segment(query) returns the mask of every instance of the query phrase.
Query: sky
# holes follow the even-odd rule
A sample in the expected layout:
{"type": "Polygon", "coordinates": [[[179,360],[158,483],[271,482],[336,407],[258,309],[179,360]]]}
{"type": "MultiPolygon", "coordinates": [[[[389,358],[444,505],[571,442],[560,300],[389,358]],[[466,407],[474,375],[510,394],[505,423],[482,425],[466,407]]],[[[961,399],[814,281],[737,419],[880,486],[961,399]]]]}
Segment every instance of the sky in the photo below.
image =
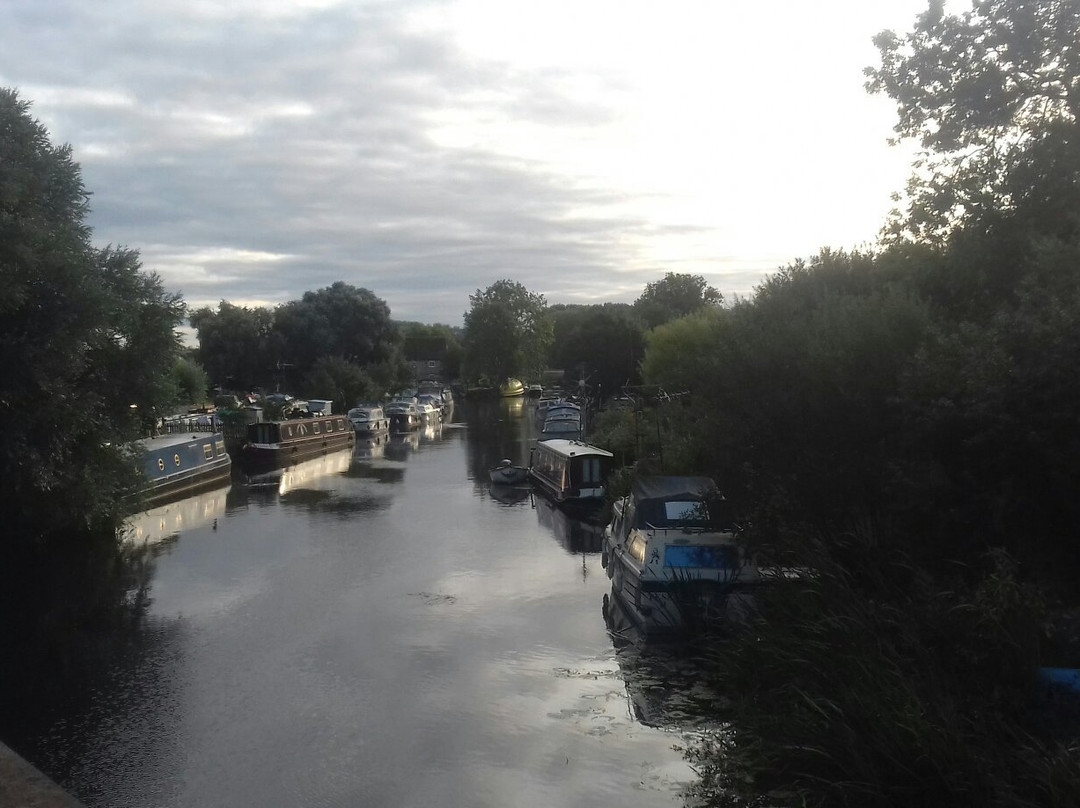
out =
{"type": "Polygon", "coordinates": [[[0,86],[15,88],[56,144],[70,144],[89,192],[94,244],[131,247],[192,308],[230,304],[273,307],[339,281],[368,289],[388,303],[393,319],[460,326],[471,295],[501,279],[515,280],[552,303],[631,302],[668,272],[700,275],[728,299],[747,297],[770,272],[821,250],[871,248],[910,171],[913,148],[887,145],[897,118],[894,102],[865,92],[863,68],[878,64],[872,37],[885,28],[907,33],[927,0],[758,0],[572,0],[153,0],[3,0],[0,4],[0,86]]]}

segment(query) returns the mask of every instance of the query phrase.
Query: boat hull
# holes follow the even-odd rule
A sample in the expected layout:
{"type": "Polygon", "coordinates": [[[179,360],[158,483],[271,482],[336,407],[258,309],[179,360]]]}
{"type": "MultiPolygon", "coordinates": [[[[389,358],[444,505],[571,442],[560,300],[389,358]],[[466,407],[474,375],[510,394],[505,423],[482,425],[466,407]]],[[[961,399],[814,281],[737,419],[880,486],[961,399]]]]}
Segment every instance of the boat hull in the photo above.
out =
{"type": "Polygon", "coordinates": [[[266,422],[250,425],[248,434],[249,440],[242,450],[243,466],[249,472],[281,468],[347,448],[353,448],[356,440],[355,430],[345,415],[274,422],[266,422]]]}
{"type": "Polygon", "coordinates": [[[200,435],[168,435],[146,440],[142,444],[142,469],[149,484],[140,501],[144,507],[152,507],[222,485],[230,479],[232,462],[225,448],[224,437],[219,432],[200,435]]]}

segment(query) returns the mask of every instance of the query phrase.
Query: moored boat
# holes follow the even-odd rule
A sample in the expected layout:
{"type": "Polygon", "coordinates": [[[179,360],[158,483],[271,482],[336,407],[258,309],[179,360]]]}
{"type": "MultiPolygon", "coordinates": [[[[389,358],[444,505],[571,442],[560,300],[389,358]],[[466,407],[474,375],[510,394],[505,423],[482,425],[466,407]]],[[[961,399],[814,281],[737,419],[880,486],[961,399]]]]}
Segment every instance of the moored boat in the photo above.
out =
{"type": "Polygon", "coordinates": [[[414,400],[399,399],[388,403],[384,409],[389,421],[391,432],[399,434],[418,430],[422,422],[421,414],[414,400]]]}
{"type": "Polygon", "coordinates": [[[744,621],[755,606],[753,591],[761,584],[761,575],[754,561],[746,557],[735,536],[725,502],[711,479],[703,477],[666,476],[640,478],[634,483],[630,494],[614,503],[611,520],[604,533],[602,561],[612,582],[612,592],[645,634],[660,634],[714,628],[744,621]]]}
{"type": "Polygon", "coordinates": [[[524,396],[525,392],[524,384],[518,379],[512,377],[507,379],[499,385],[499,395],[504,398],[524,396]]]}
{"type": "Polygon", "coordinates": [[[497,465],[489,470],[489,476],[492,483],[499,485],[515,485],[526,482],[528,476],[528,468],[514,465],[510,459],[504,459],[497,465]]]}
{"type": "Polygon", "coordinates": [[[348,410],[347,416],[356,434],[365,436],[387,431],[389,427],[389,421],[380,405],[362,405],[348,410]]]}
{"type": "Polygon", "coordinates": [[[606,483],[613,461],[613,453],[577,440],[559,439],[552,438],[538,441],[531,451],[529,467],[529,478],[537,488],[561,505],[568,507],[587,519],[599,516],[605,503],[606,483]]]}
{"type": "Polygon", "coordinates": [[[355,443],[355,429],[345,415],[324,416],[260,422],[248,425],[247,442],[243,448],[243,460],[245,468],[278,468],[286,466],[345,448],[352,448],[355,443]]]}
{"type": "Polygon", "coordinates": [[[232,460],[225,448],[224,437],[221,433],[187,434],[173,433],[148,438],[139,442],[140,465],[148,487],[141,502],[146,508],[205,489],[224,484],[230,477],[232,460]]]}

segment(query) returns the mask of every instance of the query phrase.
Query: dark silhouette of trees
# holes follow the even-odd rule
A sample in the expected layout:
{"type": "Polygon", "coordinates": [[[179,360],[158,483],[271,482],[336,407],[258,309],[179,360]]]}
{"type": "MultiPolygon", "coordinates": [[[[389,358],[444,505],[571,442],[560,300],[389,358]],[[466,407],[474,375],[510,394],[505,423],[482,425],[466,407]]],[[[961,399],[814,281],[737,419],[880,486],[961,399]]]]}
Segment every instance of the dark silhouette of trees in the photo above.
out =
{"type": "Polygon", "coordinates": [[[640,297],[635,302],[634,307],[646,328],[652,328],[695,312],[705,307],[721,305],[723,299],[721,293],[707,283],[702,276],[668,272],[663,279],[648,284],[640,297]]]}
{"type": "Polygon", "coordinates": [[[544,295],[530,292],[520,283],[508,280],[501,280],[470,296],[470,308],[464,319],[465,372],[472,380],[485,376],[492,382],[498,382],[508,377],[538,378],[546,364],[553,336],[551,318],[544,295]]]}
{"type": "Polygon", "coordinates": [[[30,116],[29,107],[13,90],[0,89],[0,259],[6,290],[0,302],[0,414],[7,425],[0,436],[0,504],[7,517],[7,541],[82,535],[87,528],[108,526],[120,515],[120,499],[138,480],[122,448],[143,433],[176,397],[171,371],[181,349],[177,330],[185,310],[179,295],[166,292],[156,274],[142,272],[138,252],[123,248],[94,248],[86,221],[88,195],[68,146],[53,146],[44,127],[30,116]]]}

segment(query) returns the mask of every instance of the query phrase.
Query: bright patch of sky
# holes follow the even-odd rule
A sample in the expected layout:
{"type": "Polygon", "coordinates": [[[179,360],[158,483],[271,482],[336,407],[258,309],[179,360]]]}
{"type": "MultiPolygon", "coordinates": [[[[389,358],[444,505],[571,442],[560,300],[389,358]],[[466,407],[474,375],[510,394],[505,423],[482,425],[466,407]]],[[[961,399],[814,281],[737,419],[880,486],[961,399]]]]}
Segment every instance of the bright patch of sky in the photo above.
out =
{"type": "Polygon", "coordinates": [[[667,271],[700,274],[727,296],[748,295],[767,273],[821,249],[870,247],[909,171],[913,150],[887,146],[896,114],[891,101],[865,93],[862,69],[878,60],[871,38],[885,27],[905,33],[927,0],[837,0],[735,4],[712,0],[519,2],[515,0],[246,0],[226,3],[204,0],[81,2],[77,0],[8,0],[0,5],[0,85],[17,89],[57,142],[71,143],[90,192],[95,242],[129,246],[191,305],[276,305],[339,280],[369,289],[387,301],[396,319],[460,324],[471,294],[502,278],[519,281],[554,303],[631,301],[667,271]]]}

